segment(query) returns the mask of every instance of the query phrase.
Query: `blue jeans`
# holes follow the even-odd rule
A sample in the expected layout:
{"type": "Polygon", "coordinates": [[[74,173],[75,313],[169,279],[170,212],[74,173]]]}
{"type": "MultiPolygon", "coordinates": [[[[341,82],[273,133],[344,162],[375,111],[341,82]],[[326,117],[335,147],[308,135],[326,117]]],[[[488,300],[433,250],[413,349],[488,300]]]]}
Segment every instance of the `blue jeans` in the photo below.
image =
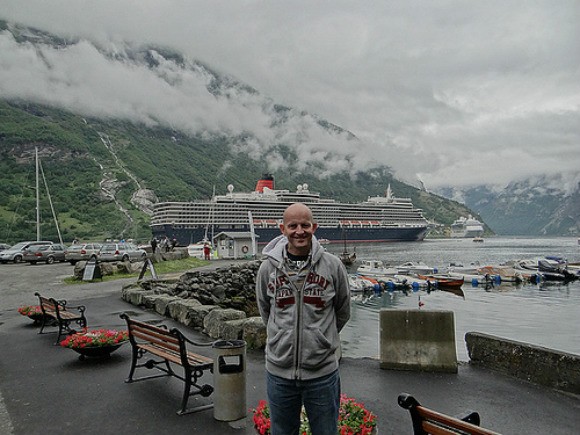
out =
{"type": "Polygon", "coordinates": [[[337,435],[337,426],[340,401],[340,379],[338,369],[331,374],[311,380],[306,381],[286,379],[267,373],[267,393],[270,411],[271,425],[271,435],[299,435],[301,407],[304,405],[313,435],[337,435]]]}

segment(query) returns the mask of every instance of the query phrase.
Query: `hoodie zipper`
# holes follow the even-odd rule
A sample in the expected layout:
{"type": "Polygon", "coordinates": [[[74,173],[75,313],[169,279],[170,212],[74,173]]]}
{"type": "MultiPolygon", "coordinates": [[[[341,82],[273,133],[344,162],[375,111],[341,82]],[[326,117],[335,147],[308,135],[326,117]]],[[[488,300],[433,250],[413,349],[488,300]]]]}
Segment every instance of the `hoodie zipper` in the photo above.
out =
{"type": "MultiPolygon", "coordinates": [[[[295,335],[296,339],[295,344],[294,373],[294,379],[300,379],[300,368],[299,364],[302,350],[302,335],[304,300],[304,291],[307,284],[307,279],[309,275],[312,271],[312,265],[310,264],[307,271],[300,289],[294,286],[296,290],[298,295],[297,306],[297,312],[295,328],[295,335]]],[[[300,273],[301,273],[306,269],[301,269],[300,273]]]]}

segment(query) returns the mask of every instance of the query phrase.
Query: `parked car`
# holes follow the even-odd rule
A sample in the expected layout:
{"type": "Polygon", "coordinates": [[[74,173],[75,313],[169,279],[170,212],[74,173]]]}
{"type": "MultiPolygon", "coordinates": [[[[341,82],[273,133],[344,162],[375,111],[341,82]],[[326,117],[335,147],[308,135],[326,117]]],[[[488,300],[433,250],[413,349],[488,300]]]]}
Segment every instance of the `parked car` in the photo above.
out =
{"type": "Polygon", "coordinates": [[[138,248],[135,244],[124,242],[126,243],[107,243],[103,244],[97,256],[98,260],[103,261],[141,261],[147,259],[147,254],[145,250],[138,248]]]}
{"type": "Polygon", "coordinates": [[[99,243],[88,243],[82,244],[72,245],[68,247],[65,253],[65,260],[71,263],[71,265],[75,265],[79,261],[88,261],[92,257],[97,255],[102,245],[99,243]]]}
{"type": "Polygon", "coordinates": [[[23,252],[31,246],[36,245],[49,245],[53,243],[50,241],[24,241],[18,243],[14,245],[8,249],[0,251],[0,263],[7,264],[5,263],[11,262],[18,263],[22,261],[23,257],[23,252]]]}
{"type": "Polygon", "coordinates": [[[51,264],[55,262],[65,262],[65,253],[66,247],[61,244],[56,244],[54,243],[49,245],[35,245],[31,246],[23,252],[23,260],[33,265],[39,262],[44,262],[47,264],[51,264]]]}

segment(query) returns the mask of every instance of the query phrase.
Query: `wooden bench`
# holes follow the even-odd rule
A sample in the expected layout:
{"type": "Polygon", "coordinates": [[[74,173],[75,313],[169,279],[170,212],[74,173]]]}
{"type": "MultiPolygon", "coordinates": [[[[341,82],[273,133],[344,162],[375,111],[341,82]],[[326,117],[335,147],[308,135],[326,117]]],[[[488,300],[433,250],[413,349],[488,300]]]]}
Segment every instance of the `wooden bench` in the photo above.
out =
{"type": "Polygon", "coordinates": [[[38,298],[42,313],[41,324],[39,334],[43,333],[45,326],[58,326],[58,332],[55,345],[59,343],[61,337],[65,331],[68,333],[75,332],[69,327],[74,322],[82,328],[86,328],[87,324],[87,320],[84,313],[86,309],[84,305],[74,306],[67,305],[67,300],[57,300],[53,298],[48,298],[42,295],[38,292],[34,292],[38,298]]]}
{"type": "Polygon", "coordinates": [[[193,353],[186,348],[188,344],[196,346],[210,346],[212,343],[197,343],[190,340],[175,328],[169,330],[164,326],[156,326],[132,319],[124,312],[119,316],[127,322],[129,338],[132,348],[132,360],[129,375],[125,382],[129,383],[166,376],[172,376],[182,380],[185,384],[181,405],[176,414],[180,415],[212,408],[213,404],[204,405],[188,409],[187,407],[189,396],[199,394],[203,397],[209,397],[215,389],[209,384],[199,385],[196,381],[208,370],[213,374],[213,359],[193,353]],[[164,373],[152,375],[134,378],[135,369],[144,367],[150,370],[154,368],[164,373]],[[173,370],[172,365],[182,366],[183,376],[173,370]],[[137,362],[148,354],[153,358],[141,363],[137,362]]]}
{"type": "Polygon", "coordinates": [[[480,427],[480,417],[478,413],[471,410],[460,416],[454,417],[445,415],[422,406],[418,402],[414,397],[406,393],[401,393],[398,398],[398,404],[405,409],[409,410],[411,415],[413,427],[414,435],[455,435],[459,434],[466,435],[499,435],[498,433],[480,427]]]}

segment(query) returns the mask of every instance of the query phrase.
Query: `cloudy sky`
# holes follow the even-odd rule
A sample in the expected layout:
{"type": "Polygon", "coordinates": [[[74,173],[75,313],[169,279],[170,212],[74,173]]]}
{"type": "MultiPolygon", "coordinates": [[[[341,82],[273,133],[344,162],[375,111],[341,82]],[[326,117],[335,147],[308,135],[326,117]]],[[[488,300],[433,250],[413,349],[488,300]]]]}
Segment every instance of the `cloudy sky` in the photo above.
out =
{"type": "MultiPolygon", "coordinates": [[[[311,112],[354,133],[363,143],[354,162],[361,169],[377,161],[394,168],[398,177],[415,185],[420,178],[429,189],[445,186],[467,186],[491,183],[499,186],[528,177],[562,174],[571,188],[580,178],[580,0],[492,0],[483,2],[446,0],[351,1],[99,0],[0,0],[0,18],[56,33],[94,40],[113,51],[121,49],[123,41],[138,44],[153,43],[168,46],[254,87],[275,102],[311,112]]],[[[0,34],[0,96],[45,96],[46,101],[83,110],[89,114],[132,117],[153,124],[161,120],[174,125],[191,124],[211,130],[258,131],[267,124],[263,111],[208,100],[201,83],[167,66],[162,73],[166,80],[160,84],[159,76],[132,66],[115,65],[98,54],[91,44],[79,44],[67,51],[23,49],[5,34],[0,34]],[[180,83],[179,89],[167,88],[167,78],[180,83]]],[[[309,158],[326,158],[326,151],[351,146],[343,137],[325,139],[313,131],[299,149],[309,158]]],[[[258,135],[262,142],[293,136],[289,131],[258,135]]],[[[260,154],[260,144],[245,144],[245,152],[260,154]]],[[[341,169],[339,159],[331,166],[341,169]]]]}

